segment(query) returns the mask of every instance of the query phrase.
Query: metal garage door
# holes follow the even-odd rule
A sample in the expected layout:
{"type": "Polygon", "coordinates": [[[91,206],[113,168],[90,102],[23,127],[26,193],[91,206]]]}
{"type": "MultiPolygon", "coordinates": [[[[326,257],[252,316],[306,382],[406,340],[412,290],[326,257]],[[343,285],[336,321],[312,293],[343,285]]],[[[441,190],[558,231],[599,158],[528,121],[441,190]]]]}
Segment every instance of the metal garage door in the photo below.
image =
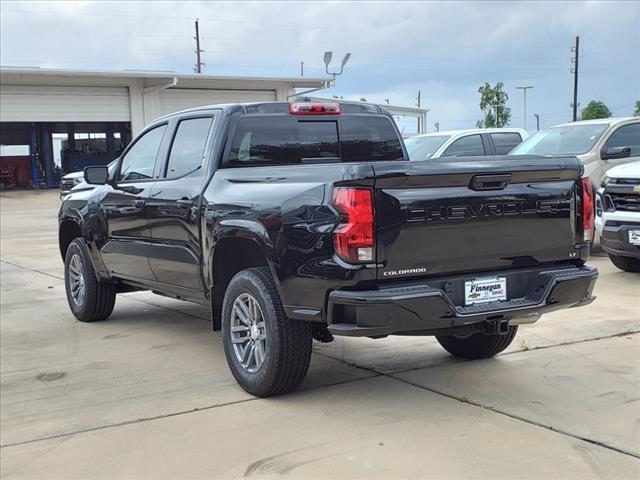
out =
{"type": "Polygon", "coordinates": [[[0,121],[5,122],[72,122],[85,121],[89,122],[100,121],[130,121],[129,98],[127,87],[93,87],[71,86],[35,85],[17,85],[3,84],[0,88],[0,121]]]}
{"type": "Polygon", "coordinates": [[[276,92],[272,90],[215,90],[193,89],[168,89],[160,92],[160,115],[162,115],[189,108],[199,106],[215,104],[241,102],[272,101],[276,100],[276,92]]]}

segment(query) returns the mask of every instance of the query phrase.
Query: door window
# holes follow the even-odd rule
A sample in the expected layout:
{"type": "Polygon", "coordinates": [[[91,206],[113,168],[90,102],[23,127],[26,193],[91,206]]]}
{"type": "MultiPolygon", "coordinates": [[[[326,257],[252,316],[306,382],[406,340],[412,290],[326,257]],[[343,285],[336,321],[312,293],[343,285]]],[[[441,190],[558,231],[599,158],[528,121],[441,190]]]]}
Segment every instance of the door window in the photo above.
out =
{"type": "Polygon", "coordinates": [[[182,120],[178,125],[171,148],[165,173],[165,177],[170,178],[177,178],[193,172],[199,168],[202,164],[205,147],[211,126],[213,121],[213,117],[205,117],[182,120]]]}
{"type": "Polygon", "coordinates": [[[125,155],[122,161],[119,178],[120,181],[152,179],[156,158],[167,126],[166,124],[157,127],[147,132],[135,142],[125,155]]]}
{"type": "Polygon", "coordinates": [[[509,153],[515,147],[523,141],[519,133],[491,133],[490,135],[493,142],[494,147],[496,155],[505,155],[509,153]]]}
{"type": "Polygon", "coordinates": [[[463,137],[453,142],[445,151],[442,156],[444,157],[449,156],[483,156],[485,153],[481,137],[480,135],[468,135],[470,136],[463,137]]]}
{"type": "Polygon", "coordinates": [[[640,123],[633,123],[635,124],[626,125],[619,128],[615,131],[612,134],[606,142],[604,148],[606,149],[618,147],[631,147],[631,156],[640,156],[640,123]]]}

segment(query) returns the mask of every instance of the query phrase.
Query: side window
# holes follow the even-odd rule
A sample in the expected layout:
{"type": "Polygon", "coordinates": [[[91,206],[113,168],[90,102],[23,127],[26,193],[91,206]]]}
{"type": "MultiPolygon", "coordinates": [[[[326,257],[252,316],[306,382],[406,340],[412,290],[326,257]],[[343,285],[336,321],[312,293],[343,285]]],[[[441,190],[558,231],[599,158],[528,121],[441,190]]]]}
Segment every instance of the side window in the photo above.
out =
{"type": "Polygon", "coordinates": [[[605,149],[619,147],[631,147],[631,156],[640,156],[640,123],[633,123],[635,124],[626,125],[619,128],[615,131],[612,134],[606,142],[604,147],[605,149]]]}
{"type": "Polygon", "coordinates": [[[442,156],[444,157],[451,156],[484,156],[485,154],[481,136],[476,134],[463,137],[453,142],[444,152],[442,156]]]}
{"type": "Polygon", "coordinates": [[[509,152],[523,141],[519,133],[491,133],[490,135],[494,145],[495,153],[498,155],[505,155],[509,153],[509,152]]]}
{"type": "Polygon", "coordinates": [[[135,142],[123,158],[120,170],[119,180],[123,181],[130,180],[139,180],[152,178],[156,159],[167,125],[166,124],[155,128],[147,132],[135,142]]]}
{"type": "Polygon", "coordinates": [[[212,116],[201,118],[187,119],[179,122],[171,147],[166,169],[165,173],[165,177],[170,178],[177,178],[197,170],[201,166],[206,143],[213,120],[212,116]]]}

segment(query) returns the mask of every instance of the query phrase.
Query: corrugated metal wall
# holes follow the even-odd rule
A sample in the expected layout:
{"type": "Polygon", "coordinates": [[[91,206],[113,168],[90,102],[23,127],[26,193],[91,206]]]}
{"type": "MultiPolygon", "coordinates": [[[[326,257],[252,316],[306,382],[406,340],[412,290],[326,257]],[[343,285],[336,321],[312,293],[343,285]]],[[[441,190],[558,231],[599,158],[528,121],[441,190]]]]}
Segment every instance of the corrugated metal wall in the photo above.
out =
{"type": "Polygon", "coordinates": [[[0,122],[35,122],[114,121],[130,121],[129,96],[128,87],[94,87],[72,86],[34,85],[20,85],[2,84],[0,88],[0,122]]]}

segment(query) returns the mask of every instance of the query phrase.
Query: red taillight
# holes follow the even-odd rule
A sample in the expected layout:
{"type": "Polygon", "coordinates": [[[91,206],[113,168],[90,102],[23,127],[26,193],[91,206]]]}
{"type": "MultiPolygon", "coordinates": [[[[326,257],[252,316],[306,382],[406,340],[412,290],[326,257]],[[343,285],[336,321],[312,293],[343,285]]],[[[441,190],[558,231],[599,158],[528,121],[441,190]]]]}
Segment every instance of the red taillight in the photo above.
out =
{"type": "Polygon", "coordinates": [[[340,105],[337,103],[322,103],[300,102],[290,103],[290,113],[298,115],[337,115],[341,114],[340,105]]]}
{"type": "Polygon", "coordinates": [[[581,240],[585,242],[593,241],[594,237],[595,214],[594,207],[594,197],[593,186],[589,177],[583,177],[580,181],[580,189],[581,221],[581,240]]]}
{"type": "Polygon", "coordinates": [[[374,223],[374,216],[372,190],[367,188],[337,187],[333,193],[333,205],[340,215],[339,225],[334,232],[334,243],[336,254],[344,260],[351,263],[362,263],[373,262],[375,258],[374,223]]]}

